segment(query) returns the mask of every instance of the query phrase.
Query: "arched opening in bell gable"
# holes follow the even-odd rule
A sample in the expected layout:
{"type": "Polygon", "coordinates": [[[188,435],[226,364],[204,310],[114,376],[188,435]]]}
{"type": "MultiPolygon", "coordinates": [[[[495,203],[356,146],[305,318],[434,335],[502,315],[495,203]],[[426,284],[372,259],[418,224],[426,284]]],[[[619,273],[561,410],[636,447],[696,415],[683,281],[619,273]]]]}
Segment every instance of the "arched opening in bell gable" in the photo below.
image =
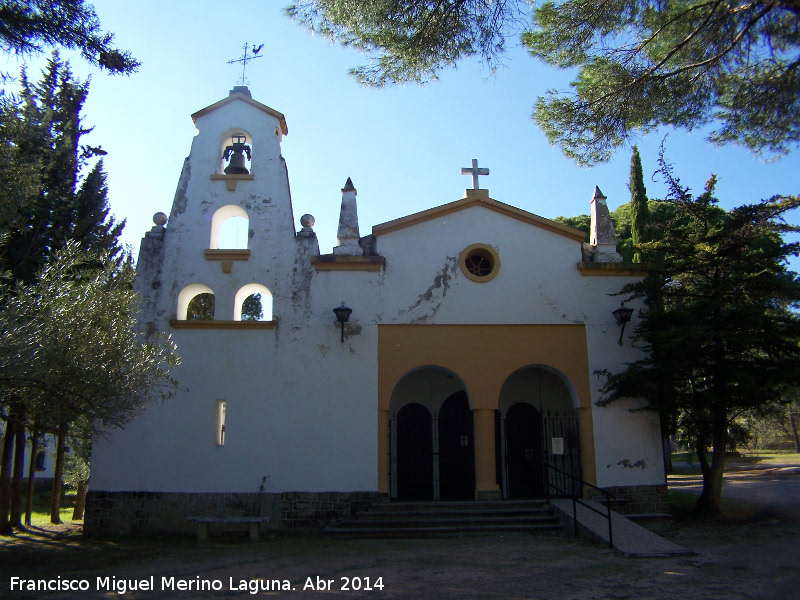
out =
{"type": "Polygon", "coordinates": [[[216,173],[230,175],[246,175],[252,173],[253,142],[252,136],[246,130],[239,128],[234,128],[225,132],[220,139],[219,154],[219,160],[216,173]]]}
{"type": "Polygon", "coordinates": [[[177,320],[214,320],[215,299],[213,290],[207,285],[199,283],[194,283],[183,288],[179,294],[176,313],[177,320]]]}
{"type": "Polygon", "coordinates": [[[227,205],[218,209],[212,217],[210,241],[209,247],[214,250],[219,249],[229,250],[234,249],[247,250],[250,236],[248,213],[242,207],[235,205],[227,205]]]}
{"type": "Polygon", "coordinates": [[[240,288],[235,295],[233,321],[271,321],[273,318],[273,300],[270,291],[265,285],[257,283],[250,283],[240,288]]]}

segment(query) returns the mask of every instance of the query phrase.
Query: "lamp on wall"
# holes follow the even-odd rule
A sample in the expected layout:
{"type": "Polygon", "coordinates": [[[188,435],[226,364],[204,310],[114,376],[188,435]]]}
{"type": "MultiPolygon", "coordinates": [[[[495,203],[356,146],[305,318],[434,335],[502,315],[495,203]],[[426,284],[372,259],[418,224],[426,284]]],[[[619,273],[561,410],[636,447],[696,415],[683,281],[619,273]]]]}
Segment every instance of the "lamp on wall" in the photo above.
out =
{"type": "Polygon", "coordinates": [[[344,324],[349,321],[349,318],[352,312],[351,308],[345,306],[344,302],[342,302],[341,306],[334,308],[333,311],[335,314],[338,321],[341,325],[341,342],[343,343],[344,339],[343,336],[344,324]]]}
{"type": "Polygon", "coordinates": [[[616,309],[612,314],[616,317],[617,323],[621,325],[621,331],[619,339],[619,346],[623,345],[622,339],[624,331],[625,326],[631,319],[633,313],[633,309],[625,307],[623,301],[618,309],[616,309]]]}

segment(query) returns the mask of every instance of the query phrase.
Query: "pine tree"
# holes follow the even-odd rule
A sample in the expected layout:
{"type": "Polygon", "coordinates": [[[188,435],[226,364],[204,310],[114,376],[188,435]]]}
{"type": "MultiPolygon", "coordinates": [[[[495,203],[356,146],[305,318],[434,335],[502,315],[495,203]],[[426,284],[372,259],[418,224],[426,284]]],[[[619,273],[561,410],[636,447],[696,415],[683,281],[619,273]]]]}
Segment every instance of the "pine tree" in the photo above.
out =
{"type": "Polygon", "coordinates": [[[602,404],[625,398],[642,398],[664,418],[671,418],[688,437],[698,456],[703,474],[703,490],[697,505],[698,512],[719,513],[726,452],[739,414],[763,411],[781,400],[800,377],[800,277],[787,269],[786,257],[800,253],[800,242],[783,242],[782,234],[800,229],[784,222],[783,215],[800,207],[800,197],[778,197],[724,212],[714,196],[716,178],[710,178],[702,195],[695,198],[673,177],[668,165],[661,168],[670,186],[674,217],[659,228],[644,250],[657,259],[648,278],[623,290],[646,300],[646,309],[641,313],[636,330],[636,342],[645,352],[644,358],[629,364],[624,372],[607,375],[602,404]]]}
{"type": "MultiPolygon", "coordinates": [[[[113,34],[103,33],[93,6],[84,0],[16,0],[0,4],[0,51],[25,56],[40,54],[46,48],[62,47],[79,50],[87,61],[113,74],[119,73],[128,74],[135,72],[140,64],[129,52],[119,50],[113,46],[113,34]]],[[[10,77],[4,72],[0,72],[0,82],[4,82],[10,77]]]]}

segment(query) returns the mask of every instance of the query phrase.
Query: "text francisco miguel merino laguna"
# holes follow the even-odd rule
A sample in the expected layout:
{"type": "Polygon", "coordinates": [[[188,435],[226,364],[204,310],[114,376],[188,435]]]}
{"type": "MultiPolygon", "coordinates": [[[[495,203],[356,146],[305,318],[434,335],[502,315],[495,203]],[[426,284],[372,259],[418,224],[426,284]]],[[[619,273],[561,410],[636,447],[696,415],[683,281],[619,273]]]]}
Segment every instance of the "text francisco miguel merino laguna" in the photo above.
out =
{"type": "MultiPolygon", "coordinates": [[[[27,579],[15,576],[10,578],[10,591],[110,591],[121,595],[127,592],[168,591],[220,591],[226,589],[222,580],[216,579],[202,579],[198,576],[192,579],[183,579],[163,576],[159,578],[152,576],[142,579],[124,579],[111,576],[96,576],[94,589],[89,579],[70,579],[59,577],[48,579],[27,579]],[[156,584],[160,584],[160,588],[155,588],[156,584]]],[[[235,580],[232,576],[229,580],[227,590],[256,594],[262,591],[292,591],[290,580],[272,579],[235,580]]],[[[308,577],[302,589],[311,590],[318,589],[315,578],[308,577]]],[[[323,578],[316,578],[324,582],[323,578]]]]}

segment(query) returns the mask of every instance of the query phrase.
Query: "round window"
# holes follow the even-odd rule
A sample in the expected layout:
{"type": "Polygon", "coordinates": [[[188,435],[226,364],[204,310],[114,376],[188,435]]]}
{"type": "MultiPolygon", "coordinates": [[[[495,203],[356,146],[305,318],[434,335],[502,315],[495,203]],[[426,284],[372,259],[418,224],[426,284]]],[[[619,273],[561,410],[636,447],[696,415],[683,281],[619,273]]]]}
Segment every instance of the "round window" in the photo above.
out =
{"type": "Polygon", "coordinates": [[[473,281],[478,282],[486,282],[491,280],[497,275],[500,265],[500,261],[499,256],[495,249],[490,246],[483,244],[473,244],[462,251],[460,258],[460,265],[462,270],[467,277],[473,281]]]}

